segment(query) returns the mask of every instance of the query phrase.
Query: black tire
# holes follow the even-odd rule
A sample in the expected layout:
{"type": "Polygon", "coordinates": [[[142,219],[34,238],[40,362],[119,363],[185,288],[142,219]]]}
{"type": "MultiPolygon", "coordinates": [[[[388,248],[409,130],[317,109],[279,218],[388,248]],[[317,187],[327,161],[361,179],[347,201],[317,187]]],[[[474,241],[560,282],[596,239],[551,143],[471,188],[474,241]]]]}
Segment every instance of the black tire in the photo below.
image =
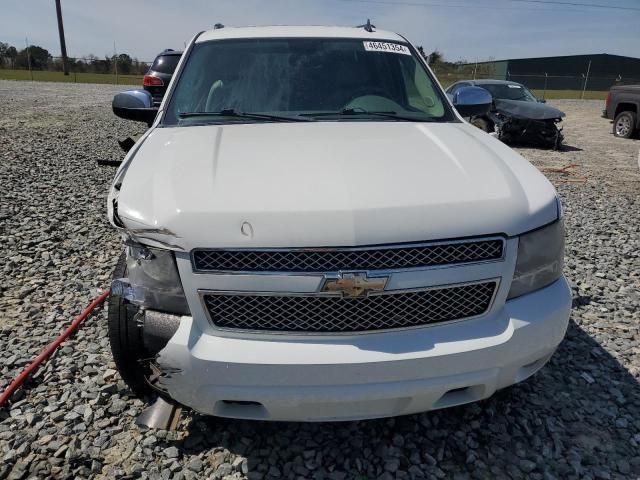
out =
{"type": "Polygon", "coordinates": [[[637,113],[630,111],[623,111],[616,116],[613,123],[613,134],[618,137],[628,139],[632,137],[634,133],[637,122],[637,113]]]}
{"type": "MultiPolygon", "coordinates": [[[[139,308],[121,297],[110,295],[108,306],[108,332],[111,349],[117,369],[125,383],[129,386],[135,395],[141,398],[154,393],[147,380],[151,373],[146,350],[143,343],[142,330],[136,323],[135,316],[139,308]]],[[[114,279],[127,277],[126,258],[127,253],[123,252],[118,261],[113,274],[114,279]]]]}

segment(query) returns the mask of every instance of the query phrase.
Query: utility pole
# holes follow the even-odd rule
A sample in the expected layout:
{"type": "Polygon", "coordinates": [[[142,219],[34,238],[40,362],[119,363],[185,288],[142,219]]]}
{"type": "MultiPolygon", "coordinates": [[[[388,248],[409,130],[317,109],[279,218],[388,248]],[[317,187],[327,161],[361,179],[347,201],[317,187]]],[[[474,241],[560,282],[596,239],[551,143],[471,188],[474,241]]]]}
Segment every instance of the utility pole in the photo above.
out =
{"type": "Polygon", "coordinates": [[[31,64],[31,57],[29,44],[28,37],[25,37],[25,41],[27,53],[28,68],[31,81],[33,81],[33,74],[31,64]]]}
{"type": "Polygon", "coordinates": [[[68,69],[67,58],[66,46],[64,32],[62,16],[60,0],[55,0],[58,26],[60,42],[62,61],[64,75],[69,75],[68,69]]]}
{"type": "Polygon", "coordinates": [[[584,99],[585,92],[586,90],[590,72],[591,65],[592,61],[590,59],[589,62],[588,67],[584,83],[582,92],[581,99],[584,99]]]}

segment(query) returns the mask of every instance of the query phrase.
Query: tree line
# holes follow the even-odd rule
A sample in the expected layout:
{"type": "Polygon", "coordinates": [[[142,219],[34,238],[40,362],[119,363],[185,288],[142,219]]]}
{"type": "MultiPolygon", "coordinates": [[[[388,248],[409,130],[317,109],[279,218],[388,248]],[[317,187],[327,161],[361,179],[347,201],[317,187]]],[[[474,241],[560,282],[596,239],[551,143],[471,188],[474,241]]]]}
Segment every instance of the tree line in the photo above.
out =
{"type": "Polygon", "coordinates": [[[491,63],[495,58],[489,57],[486,61],[476,64],[460,57],[457,61],[450,61],[444,58],[444,54],[437,49],[427,54],[421,45],[416,48],[422,56],[426,59],[431,69],[440,74],[470,74],[475,71],[475,73],[485,76],[495,75],[495,66],[491,63]]]}
{"type": "MultiPolygon", "coordinates": [[[[118,55],[106,56],[100,58],[91,54],[85,57],[74,58],[68,57],[69,71],[79,73],[115,73],[116,67],[119,74],[144,75],[151,65],[134,58],[124,52],[118,55]]],[[[37,70],[62,71],[62,57],[53,57],[48,50],[37,45],[31,45],[27,48],[19,50],[8,43],[0,42],[0,68],[19,69],[28,69],[30,64],[30,69],[37,70]]],[[[418,51],[428,62],[431,67],[440,74],[460,73],[464,70],[474,70],[473,66],[461,59],[455,62],[447,61],[442,53],[437,49],[427,54],[422,46],[417,46],[418,51]]],[[[487,68],[486,63],[479,68],[487,68]]]]}
{"type": "MultiPolygon", "coordinates": [[[[61,57],[53,57],[47,49],[37,45],[30,45],[26,48],[18,50],[15,46],[0,41],[0,68],[11,69],[24,69],[58,71],[63,71],[61,57]]],[[[118,74],[144,75],[149,68],[149,64],[138,60],[125,53],[116,55],[100,57],[91,54],[85,57],[68,57],[67,61],[70,72],[83,73],[115,73],[117,67],[118,74]]]]}

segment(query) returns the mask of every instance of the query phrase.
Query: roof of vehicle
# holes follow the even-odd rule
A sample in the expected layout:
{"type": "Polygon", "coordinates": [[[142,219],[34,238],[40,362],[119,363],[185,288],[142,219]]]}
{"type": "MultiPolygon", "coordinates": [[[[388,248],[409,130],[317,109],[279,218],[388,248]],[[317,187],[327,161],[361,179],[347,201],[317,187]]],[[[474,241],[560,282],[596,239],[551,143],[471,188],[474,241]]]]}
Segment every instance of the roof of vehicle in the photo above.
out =
{"type": "Polygon", "coordinates": [[[631,90],[635,91],[636,90],[640,90],[640,85],[638,84],[628,84],[624,85],[614,85],[609,89],[614,90],[631,90]]]}
{"type": "Polygon", "coordinates": [[[401,36],[392,32],[376,29],[372,32],[368,32],[364,28],[350,27],[308,26],[266,26],[262,27],[254,26],[249,27],[225,27],[207,31],[201,34],[197,39],[197,43],[213,40],[247,38],[283,38],[292,37],[325,38],[329,37],[338,38],[351,38],[405,42],[406,40],[401,36]]]}
{"type": "Polygon", "coordinates": [[[183,51],[178,51],[170,49],[166,49],[158,54],[157,55],[156,57],[160,56],[175,55],[179,56],[182,55],[183,51]]]}
{"type": "Polygon", "coordinates": [[[498,85],[521,85],[521,84],[517,82],[504,80],[488,79],[480,79],[478,80],[467,80],[477,85],[489,85],[493,84],[498,85]]]}

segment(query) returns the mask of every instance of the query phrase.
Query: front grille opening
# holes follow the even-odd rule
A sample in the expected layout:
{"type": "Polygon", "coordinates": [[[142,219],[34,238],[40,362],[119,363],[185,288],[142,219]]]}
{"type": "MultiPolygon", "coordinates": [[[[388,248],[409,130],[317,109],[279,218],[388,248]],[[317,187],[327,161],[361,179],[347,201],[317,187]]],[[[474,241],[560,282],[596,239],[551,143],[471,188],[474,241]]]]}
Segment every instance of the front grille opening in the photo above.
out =
{"type": "Polygon", "coordinates": [[[198,271],[290,272],[327,272],[351,270],[370,270],[411,268],[498,260],[502,258],[504,242],[501,238],[441,244],[415,244],[403,246],[382,246],[366,248],[306,249],[274,250],[218,250],[202,249],[194,250],[192,254],[193,268],[198,271]]]}
{"type": "Polygon", "coordinates": [[[229,400],[219,400],[214,405],[214,415],[222,417],[262,420],[266,420],[270,418],[270,414],[263,404],[253,401],[229,400]]]}
{"type": "Polygon", "coordinates": [[[484,385],[480,384],[481,385],[476,385],[451,389],[444,394],[434,405],[435,408],[444,408],[473,402],[482,399],[485,393],[486,389],[484,385]]]}
{"type": "Polygon", "coordinates": [[[468,318],[484,314],[490,307],[497,284],[495,280],[412,292],[388,293],[360,298],[329,296],[254,295],[250,294],[204,294],[203,298],[206,309],[213,324],[218,328],[271,332],[343,333],[381,330],[412,327],[468,318]]]}

